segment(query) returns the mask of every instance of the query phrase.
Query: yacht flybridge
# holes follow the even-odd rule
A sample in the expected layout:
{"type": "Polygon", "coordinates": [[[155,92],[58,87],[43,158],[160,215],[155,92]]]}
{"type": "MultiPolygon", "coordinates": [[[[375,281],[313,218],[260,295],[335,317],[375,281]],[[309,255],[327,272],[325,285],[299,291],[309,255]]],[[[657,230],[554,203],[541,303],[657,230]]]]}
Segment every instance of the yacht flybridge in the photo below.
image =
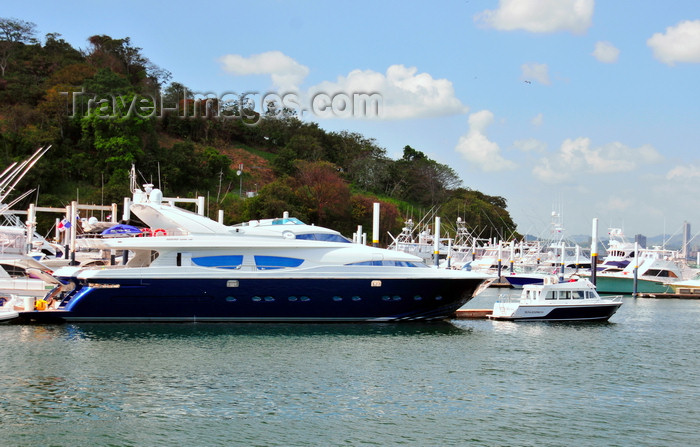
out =
{"type": "Polygon", "coordinates": [[[420,258],[405,253],[351,243],[334,230],[305,224],[293,218],[272,219],[235,226],[228,226],[164,202],[160,191],[154,188],[149,195],[136,189],[131,211],[150,227],[153,237],[123,237],[96,239],[91,242],[94,247],[111,252],[128,253],[126,265],[90,267],[64,267],[54,273],[66,283],[45,310],[19,313],[21,319],[37,321],[205,321],[217,322],[250,321],[272,322],[281,321],[380,321],[435,320],[451,317],[456,310],[472,298],[476,290],[492,277],[488,274],[428,268],[420,258]]]}

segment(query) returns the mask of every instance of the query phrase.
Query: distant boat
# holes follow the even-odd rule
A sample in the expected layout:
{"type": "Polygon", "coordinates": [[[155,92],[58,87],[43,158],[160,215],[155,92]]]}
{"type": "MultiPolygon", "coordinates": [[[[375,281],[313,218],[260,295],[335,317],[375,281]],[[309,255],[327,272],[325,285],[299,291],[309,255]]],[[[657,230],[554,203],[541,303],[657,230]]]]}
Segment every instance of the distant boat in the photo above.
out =
{"type": "Polygon", "coordinates": [[[606,250],[607,254],[601,263],[597,265],[597,272],[602,272],[609,273],[618,271],[622,271],[634,260],[635,254],[635,243],[626,241],[622,229],[612,227],[609,231],[609,242],[606,250]]]}
{"type": "Polygon", "coordinates": [[[524,286],[522,293],[517,300],[497,301],[494,305],[492,314],[489,318],[497,320],[530,321],[607,321],[618,309],[622,304],[621,296],[608,298],[601,298],[598,294],[594,285],[589,280],[579,280],[566,282],[524,286]]]}
{"type": "Polygon", "coordinates": [[[502,275],[513,288],[519,289],[531,284],[542,284],[551,279],[557,280],[559,273],[559,269],[551,266],[543,266],[527,271],[515,271],[512,273],[506,272],[502,275]]]}
{"type": "Polygon", "coordinates": [[[676,282],[670,284],[673,291],[673,293],[681,295],[695,295],[700,297],[700,276],[696,276],[695,278],[676,282]]]}
{"type": "MultiPolygon", "coordinates": [[[[697,273],[697,269],[691,269],[677,251],[655,248],[651,249],[640,249],[638,257],[637,292],[642,293],[665,293],[672,292],[672,284],[692,278],[697,273]]],[[[598,272],[596,276],[596,285],[599,293],[614,294],[632,294],[634,290],[634,259],[623,269],[611,268],[598,272]]],[[[580,277],[588,277],[588,274],[581,274],[580,277]]]]}

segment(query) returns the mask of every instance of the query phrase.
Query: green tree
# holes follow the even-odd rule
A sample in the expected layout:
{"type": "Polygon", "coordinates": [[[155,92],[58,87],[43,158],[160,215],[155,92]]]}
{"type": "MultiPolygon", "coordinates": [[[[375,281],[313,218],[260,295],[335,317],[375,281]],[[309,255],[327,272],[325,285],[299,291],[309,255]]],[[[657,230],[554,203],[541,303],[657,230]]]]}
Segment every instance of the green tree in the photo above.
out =
{"type": "Polygon", "coordinates": [[[109,69],[114,72],[124,75],[131,85],[146,88],[158,89],[162,83],[166,82],[171,77],[170,73],[157,67],[141,53],[142,49],[131,45],[130,38],[116,39],[106,35],[94,35],[87,39],[91,46],[87,58],[93,65],[109,69]]]}
{"type": "Polygon", "coordinates": [[[0,75],[4,77],[10,60],[13,55],[22,44],[36,44],[35,33],[36,24],[22,20],[10,18],[0,18],[0,75]]]}
{"type": "Polygon", "coordinates": [[[304,207],[295,191],[295,187],[291,178],[282,178],[275,181],[263,187],[255,197],[244,200],[244,211],[242,216],[243,220],[248,220],[266,218],[281,217],[286,210],[293,216],[303,221],[308,222],[308,216],[304,207]]]}
{"type": "MultiPolygon", "coordinates": [[[[117,170],[129,170],[131,165],[143,157],[143,135],[154,131],[151,118],[145,118],[136,111],[130,108],[134,97],[131,93],[122,97],[123,101],[106,102],[99,107],[93,109],[81,119],[82,129],[83,147],[90,152],[94,151],[97,170],[93,170],[93,178],[99,173],[104,173],[109,177],[117,170]]],[[[151,107],[155,106],[151,103],[151,107]]]]}

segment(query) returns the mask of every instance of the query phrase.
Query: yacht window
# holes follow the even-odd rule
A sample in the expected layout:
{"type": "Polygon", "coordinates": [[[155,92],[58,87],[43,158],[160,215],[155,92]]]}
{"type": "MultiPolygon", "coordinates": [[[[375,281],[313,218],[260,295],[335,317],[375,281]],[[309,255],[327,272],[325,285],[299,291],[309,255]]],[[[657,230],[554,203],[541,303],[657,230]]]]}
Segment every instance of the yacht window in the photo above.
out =
{"type": "Polygon", "coordinates": [[[305,259],[294,258],[288,257],[270,256],[256,255],[254,257],[256,266],[260,270],[280,269],[281,268],[297,267],[303,263],[305,259]]]}
{"type": "Polygon", "coordinates": [[[581,290],[577,291],[574,291],[573,294],[573,298],[576,299],[584,299],[585,295],[588,292],[581,290]]]}
{"type": "Polygon", "coordinates": [[[272,225],[283,225],[287,224],[304,225],[304,223],[298,219],[296,218],[277,218],[272,221],[272,225]]]}
{"type": "Polygon", "coordinates": [[[350,263],[345,265],[352,266],[382,266],[405,267],[410,267],[415,268],[428,267],[424,263],[411,261],[385,260],[374,260],[372,261],[365,261],[350,263]]]}
{"type": "Polygon", "coordinates": [[[549,291],[549,293],[548,291],[545,297],[545,300],[552,300],[556,299],[553,291],[549,291]]]}
{"type": "Polygon", "coordinates": [[[219,256],[212,256],[196,257],[192,258],[192,262],[198,266],[228,269],[235,269],[240,268],[243,260],[243,255],[221,255],[219,256]]]}
{"type": "Polygon", "coordinates": [[[646,276],[666,277],[670,277],[674,278],[678,276],[672,272],[667,270],[653,269],[649,269],[643,274],[646,276]]]}
{"type": "Polygon", "coordinates": [[[559,299],[562,300],[567,300],[571,299],[571,292],[569,291],[560,291],[559,294],[559,299]]]}
{"type": "Polygon", "coordinates": [[[0,267],[1,268],[6,271],[9,276],[13,278],[22,278],[27,276],[26,270],[23,267],[10,264],[2,264],[0,267]]]}
{"type": "Polygon", "coordinates": [[[294,237],[297,239],[304,240],[313,240],[320,241],[331,242],[352,243],[353,242],[343,236],[338,234],[324,233],[307,233],[305,234],[298,234],[294,237]]]}
{"type": "Polygon", "coordinates": [[[158,258],[159,253],[155,250],[151,251],[147,250],[137,250],[134,254],[133,258],[128,261],[127,266],[132,267],[148,267],[154,260],[158,258]]]}

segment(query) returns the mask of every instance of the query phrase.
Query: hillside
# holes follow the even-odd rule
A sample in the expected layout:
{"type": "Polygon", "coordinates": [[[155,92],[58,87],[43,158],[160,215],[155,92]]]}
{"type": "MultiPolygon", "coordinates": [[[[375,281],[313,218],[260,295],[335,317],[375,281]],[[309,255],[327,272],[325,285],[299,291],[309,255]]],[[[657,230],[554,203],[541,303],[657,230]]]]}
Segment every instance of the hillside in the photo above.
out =
{"type": "Polygon", "coordinates": [[[285,210],[307,222],[328,226],[349,235],[358,225],[371,226],[371,203],[382,202],[382,235],[399,233],[405,218],[420,219],[427,211],[439,208],[443,222],[454,222],[460,215],[473,233],[513,238],[515,228],[502,197],[489,196],[464,186],[453,169],[428,158],[423,152],[406,144],[402,158],[392,161],[371,137],[349,132],[326,132],[315,123],[303,121],[271,102],[261,116],[236,100],[225,103],[193,96],[190,89],[174,80],[168,71],[155,65],[127,38],[114,38],[104,35],[89,36],[87,50],[78,51],[53,32],[39,40],[30,21],[0,19],[0,163],[5,166],[28,155],[40,146],[53,146],[21,184],[26,188],[40,188],[40,206],[63,206],[79,194],[82,202],[102,203],[119,202],[128,192],[128,173],[133,163],[146,181],[158,182],[167,194],[181,196],[206,195],[211,213],[224,208],[227,223],[280,215],[285,210]]]}

